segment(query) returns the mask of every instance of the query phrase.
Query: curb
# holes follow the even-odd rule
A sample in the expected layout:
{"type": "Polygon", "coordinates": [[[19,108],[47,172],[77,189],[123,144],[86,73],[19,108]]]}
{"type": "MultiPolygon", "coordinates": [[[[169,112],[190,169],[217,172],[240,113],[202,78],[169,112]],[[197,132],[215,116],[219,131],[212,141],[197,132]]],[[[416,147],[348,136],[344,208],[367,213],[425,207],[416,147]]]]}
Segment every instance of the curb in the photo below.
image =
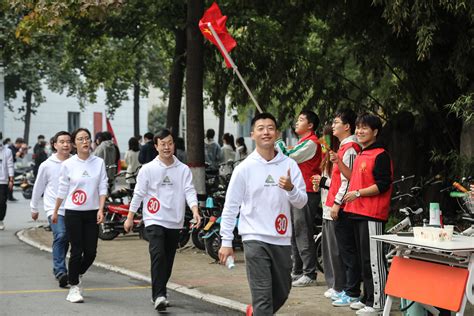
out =
{"type": "MultiPolygon", "coordinates": [[[[167,283],[167,288],[172,290],[192,297],[198,299],[234,310],[245,313],[247,305],[230,299],[210,294],[204,293],[198,290],[189,288],[185,286],[170,282],[167,283]]],[[[145,275],[126,269],[116,266],[101,262],[95,261],[92,265],[128,276],[132,278],[146,282],[151,284],[151,278],[145,275]]],[[[21,241],[42,251],[52,253],[52,248],[41,244],[25,235],[25,230],[21,230],[16,233],[17,238],[21,241]]]]}

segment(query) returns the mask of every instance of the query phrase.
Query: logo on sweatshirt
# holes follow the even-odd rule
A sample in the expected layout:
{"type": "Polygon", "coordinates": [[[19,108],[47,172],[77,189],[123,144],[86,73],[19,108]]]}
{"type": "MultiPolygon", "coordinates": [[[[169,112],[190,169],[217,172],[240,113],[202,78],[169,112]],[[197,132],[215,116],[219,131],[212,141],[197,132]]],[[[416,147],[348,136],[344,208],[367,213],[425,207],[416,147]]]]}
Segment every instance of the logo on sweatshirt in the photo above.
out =
{"type": "Polygon", "coordinates": [[[277,185],[275,181],[271,175],[268,175],[265,181],[265,185],[263,186],[275,186],[277,185]]]}
{"type": "Polygon", "coordinates": [[[367,170],[367,166],[365,161],[363,161],[360,166],[359,170],[361,173],[365,173],[367,170]]]}
{"type": "Polygon", "coordinates": [[[162,185],[173,185],[172,181],[171,180],[168,176],[165,176],[165,177],[162,182],[162,185]]]}
{"type": "Polygon", "coordinates": [[[90,176],[86,170],[85,169],[82,175],[82,177],[90,177],[90,176]]]}

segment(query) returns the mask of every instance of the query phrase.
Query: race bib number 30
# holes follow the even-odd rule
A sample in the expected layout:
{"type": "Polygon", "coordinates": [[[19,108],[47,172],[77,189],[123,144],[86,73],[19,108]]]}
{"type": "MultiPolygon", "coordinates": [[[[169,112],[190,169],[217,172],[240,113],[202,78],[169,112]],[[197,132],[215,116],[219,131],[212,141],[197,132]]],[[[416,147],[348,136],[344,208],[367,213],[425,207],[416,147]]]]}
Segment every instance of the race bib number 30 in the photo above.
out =
{"type": "Polygon", "coordinates": [[[149,212],[149,213],[153,214],[157,213],[160,208],[160,202],[155,198],[151,198],[148,202],[147,204],[147,208],[149,212]]]}
{"type": "Polygon", "coordinates": [[[282,235],[286,234],[288,226],[288,218],[283,214],[279,214],[276,219],[275,222],[275,227],[278,234],[282,235]]]}
{"type": "Polygon", "coordinates": [[[86,202],[87,198],[87,197],[86,193],[82,190],[77,190],[72,193],[72,201],[74,204],[79,206],[84,204],[86,202]]]}

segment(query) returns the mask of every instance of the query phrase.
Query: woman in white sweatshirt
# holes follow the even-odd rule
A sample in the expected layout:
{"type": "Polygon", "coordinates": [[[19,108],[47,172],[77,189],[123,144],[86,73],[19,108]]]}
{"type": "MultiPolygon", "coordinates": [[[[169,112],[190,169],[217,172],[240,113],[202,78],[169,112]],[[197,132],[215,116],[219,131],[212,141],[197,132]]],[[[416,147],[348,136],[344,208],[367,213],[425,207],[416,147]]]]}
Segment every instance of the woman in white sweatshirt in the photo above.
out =
{"type": "Polygon", "coordinates": [[[66,264],[66,255],[68,250],[69,244],[66,232],[64,217],[64,205],[61,205],[58,211],[57,223],[52,223],[52,217],[55,205],[61,165],[64,161],[70,157],[71,147],[71,135],[65,131],[61,131],[56,133],[52,140],[52,146],[55,153],[40,165],[33,189],[32,199],[30,203],[32,219],[36,221],[39,218],[38,205],[42,195],[43,197],[43,206],[53,234],[52,254],[53,256],[53,274],[59,282],[59,286],[63,288],[67,286],[68,282],[68,278],[66,264]]]}
{"type": "Polygon", "coordinates": [[[67,300],[74,303],[83,302],[82,289],[79,278],[85,273],[92,264],[96,256],[98,237],[98,226],[104,219],[104,206],[107,193],[107,176],[103,159],[90,154],[91,146],[91,135],[88,129],[80,128],[72,133],[72,142],[78,153],[62,164],[59,181],[56,203],[52,219],[52,223],[57,223],[59,209],[64,200],[66,232],[71,245],[71,253],[69,261],[69,280],[70,288],[67,300]]]}

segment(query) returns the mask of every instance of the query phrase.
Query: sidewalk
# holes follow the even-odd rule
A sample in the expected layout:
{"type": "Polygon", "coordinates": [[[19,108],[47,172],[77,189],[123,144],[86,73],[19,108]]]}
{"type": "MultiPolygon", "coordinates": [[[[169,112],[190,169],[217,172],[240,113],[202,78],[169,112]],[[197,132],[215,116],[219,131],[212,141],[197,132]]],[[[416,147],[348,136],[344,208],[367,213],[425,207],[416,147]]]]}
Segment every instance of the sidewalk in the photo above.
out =
{"type": "MultiPolygon", "coordinates": [[[[193,248],[191,241],[185,248],[178,249],[169,286],[171,289],[244,312],[245,306],[251,302],[242,251],[236,251],[236,267],[230,271],[224,266],[215,264],[211,258],[202,251],[193,248]]],[[[150,277],[149,266],[148,243],[139,239],[137,235],[120,236],[111,241],[105,241],[99,240],[98,253],[96,261],[106,267],[131,276],[149,281],[150,277]]],[[[324,298],[323,294],[326,289],[322,274],[318,274],[318,280],[316,285],[303,288],[292,288],[289,298],[278,314],[295,315],[356,315],[349,307],[333,307],[329,299],[324,298]]],[[[19,233],[20,238],[28,243],[46,250],[51,247],[52,239],[52,234],[41,228],[26,229],[19,233]]],[[[391,315],[401,315],[401,312],[392,312],[391,315]]],[[[393,311],[397,308],[398,304],[394,304],[393,311]]]]}

